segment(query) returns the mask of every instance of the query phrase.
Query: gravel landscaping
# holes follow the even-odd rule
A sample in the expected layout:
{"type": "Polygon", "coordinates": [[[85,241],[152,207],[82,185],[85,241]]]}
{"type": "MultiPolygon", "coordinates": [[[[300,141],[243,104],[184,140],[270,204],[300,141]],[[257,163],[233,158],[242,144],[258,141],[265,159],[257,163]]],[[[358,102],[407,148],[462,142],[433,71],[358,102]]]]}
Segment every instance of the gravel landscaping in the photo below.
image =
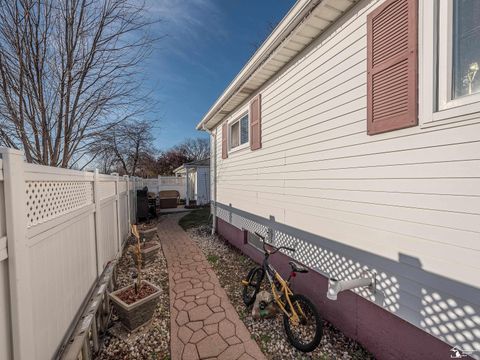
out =
{"type": "MultiPolygon", "coordinates": [[[[95,358],[103,360],[137,359],[147,360],[145,359],[165,360],[170,359],[170,322],[169,299],[168,276],[166,262],[161,248],[158,253],[156,261],[151,264],[146,266],[142,271],[142,279],[146,280],[160,287],[162,290],[158,304],[151,322],[145,326],[130,334],[123,326],[113,312],[111,324],[103,340],[103,345],[97,357],[95,358]]],[[[135,265],[131,254],[128,250],[127,245],[117,267],[117,281],[116,288],[118,289],[133,283],[132,276],[135,270],[135,265]]],[[[139,227],[141,231],[148,227],[156,226],[156,222],[152,222],[139,227]]],[[[158,241],[157,235],[151,240],[158,241]]]]}
{"type": "Polygon", "coordinates": [[[200,226],[186,231],[202,250],[215,271],[222,286],[226,291],[230,300],[236,309],[240,317],[268,359],[311,359],[334,360],[343,359],[347,360],[374,359],[361,345],[345,336],[330,324],[325,321],[322,340],[318,348],[313,352],[306,354],[298,351],[290,345],[284,333],[283,323],[281,314],[269,319],[256,320],[252,317],[251,309],[247,310],[241,296],[241,280],[255,264],[251,259],[243,255],[235,248],[217,236],[212,236],[210,226],[200,226]]]}

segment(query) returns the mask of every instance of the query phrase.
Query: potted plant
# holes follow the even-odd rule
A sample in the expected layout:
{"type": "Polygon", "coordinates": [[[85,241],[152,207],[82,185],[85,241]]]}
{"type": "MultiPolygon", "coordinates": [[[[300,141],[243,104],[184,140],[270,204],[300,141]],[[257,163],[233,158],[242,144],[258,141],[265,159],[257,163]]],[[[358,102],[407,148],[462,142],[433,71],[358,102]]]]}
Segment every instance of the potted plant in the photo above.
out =
{"type": "MultiPolygon", "coordinates": [[[[153,239],[156,237],[156,227],[148,230],[138,232],[135,226],[134,240],[138,237],[141,239],[140,244],[141,262],[141,266],[144,267],[153,262],[156,258],[161,245],[153,239]]],[[[136,253],[132,252],[134,262],[138,267],[136,253]]]]}
{"type": "Polygon", "coordinates": [[[157,228],[155,227],[151,227],[153,228],[145,229],[140,231],[140,238],[143,240],[149,241],[154,239],[155,238],[157,233],[157,228]]]}
{"type": "MultiPolygon", "coordinates": [[[[161,246],[158,242],[154,241],[142,241],[140,247],[140,253],[141,267],[144,267],[152,263],[153,263],[157,256],[159,250],[161,246]]],[[[134,254],[133,258],[136,265],[138,266],[138,260],[136,259],[140,258],[135,254],[134,254]]]]}
{"type": "Polygon", "coordinates": [[[146,280],[142,280],[141,275],[142,259],[140,238],[136,226],[132,225],[132,232],[136,239],[136,244],[129,247],[130,251],[132,251],[136,257],[136,262],[137,266],[136,273],[136,278],[133,284],[115,291],[109,294],[110,298],[117,313],[123,325],[128,329],[132,331],[140,327],[149,321],[152,317],[156,307],[161,290],[156,286],[146,280]]]}

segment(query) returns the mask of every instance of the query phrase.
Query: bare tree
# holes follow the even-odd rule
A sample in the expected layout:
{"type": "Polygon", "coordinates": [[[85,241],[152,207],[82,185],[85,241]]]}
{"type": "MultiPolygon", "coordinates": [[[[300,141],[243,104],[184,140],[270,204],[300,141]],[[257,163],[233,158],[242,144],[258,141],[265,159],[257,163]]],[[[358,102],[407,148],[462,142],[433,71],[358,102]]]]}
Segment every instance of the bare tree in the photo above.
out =
{"type": "Polygon", "coordinates": [[[172,171],[183,164],[198,160],[203,160],[209,158],[210,152],[209,142],[208,139],[202,138],[198,138],[192,139],[185,139],[182,143],[171,148],[161,152],[156,161],[157,164],[156,169],[159,175],[168,176],[175,174],[172,171]]]}
{"type": "Polygon", "coordinates": [[[190,161],[199,160],[203,160],[209,158],[210,154],[210,147],[209,140],[204,138],[187,138],[180,144],[174,147],[174,149],[179,151],[184,154],[186,158],[190,159],[190,161]]]}
{"type": "Polygon", "coordinates": [[[140,155],[136,172],[136,175],[145,178],[155,178],[160,174],[157,159],[158,152],[144,151],[139,154],[140,155]]]}
{"type": "Polygon", "coordinates": [[[96,156],[96,162],[102,169],[106,173],[113,171],[118,172],[123,175],[144,175],[151,172],[149,167],[155,167],[155,161],[149,163],[148,159],[155,159],[156,151],[153,145],[153,124],[145,120],[138,121],[130,120],[114,125],[109,131],[99,134],[96,138],[95,144],[91,149],[96,156]]]}
{"type": "Polygon", "coordinates": [[[64,167],[75,166],[84,161],[84,156],[91,153],[92,140],[102,133],[142,111],[141,103],[145,96],[140,89],[141,81],[138,76],[138,67],[150,52],[153,39],[147,34],[150,22],[143,5],[134,0],[0,0],[0,144],[24,150],[28,162],[64,167]]]}
{"type": "Polygon", "coordinates": [[[174,175],[174,170],[185,163],[192,161],[193,159],[188,157],[183,151],[179,150],[174,147],[168,150],[161,152],[157,160],[157,164],[158,174],[164,176],[170,176],[174,175]]]}

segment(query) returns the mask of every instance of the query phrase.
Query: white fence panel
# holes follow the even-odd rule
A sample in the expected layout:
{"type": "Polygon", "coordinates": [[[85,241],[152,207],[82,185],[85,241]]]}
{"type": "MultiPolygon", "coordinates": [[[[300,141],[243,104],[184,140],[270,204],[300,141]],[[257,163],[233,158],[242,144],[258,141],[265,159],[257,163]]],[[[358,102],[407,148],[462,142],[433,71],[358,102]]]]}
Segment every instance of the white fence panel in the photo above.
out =
{"type": "Polygon", "coordinates": [[[27,236],[28,251],[26,254],[30,268],[30,276],[33,317],[33,329],[35,336],[35,354],[38,359],[49,358],[55,353],[82,304],[94,284],[97,277],[94,210],[93,199],[93,177],[86,175],[78,179],[72,178],[72,174],[52,174],[50,168],[36,165],[26,165],[25,202],[28,231],[27,236]]]}
{"type": "Polygon", "coordinates": [[[116,202],[116,185],[117,177],[108,175],[98,175],[97,182],[99,191],[100,211],[99,217],[100,219],[100,239],[102,239],[99,254],[99,259],[102,272],[108,262],[114,259],[119,250],[118,235],[118,230],[116,202]]]}
{"type": "Polygon", "coordinates": [[[131,223],[136,223],[136,200],[137,202],[136,193],[136,184],[134,179],[133,179],[129,181],[129,200],[130,198],[129,206],[130,216],[129,218],[131,223]]]}
{"type": "Polygon", "coordinates": [[[118,245],[117,234],[116,212],[115,203],[112,201],[108,201],[101,205],[101,217],[102,221],[100,227],[100,232],[102,241],[101,256],[98,258],[101,259],[102,271],[109,261],[114,259],[117,252],[118,245]]]}
{"type": "Polygon", "coordinates": [[[119,185],[118,192],[119,194],[123,194],[127,192],[127,183],[125,179],[119,179],[119,185]]]}
{"type": "Polygon", "coordinates": [[[134,187],[135,190],[142,190],[145,185],[145,179],[140,178],[136,177],[133,177],[133,181],[135,186],[134,187]]]}
{"type": "Polygon", "coordinates": [[[33,327],[35,335],[35,354],[37,359],[43,359],[50,358],[57,350],[67,331],[94,283],[97,277],[95,255],[95,235],[93,213],[93,208],[90,207],[75,216],[64,215],[56,221],[56,225],[44,232],[37,234],[28,240],[32,245],[29,252],[31,284],[31,289],[33,312],[33,327]]]}
{"type": "Polygon", "coordinates": [[[0,263],[0,359],[11,359],[12,357],[11,339],[10,320],[10,310],[9,299],[10,295],[8,281],[8,265],[6,260],[2,260],[0,263]]]}
{"type": "Polygon", "coordinates": [[[7,248],[6,230],[5,217],[5,201],[3,183],[3,174],[2,161],[0,158],[0,359],[10,359],[12,356],[12,344],[10,324],[10,296],[8,275],[7,248]]]}
{"type": "Polygon", "coordinates": [[[165,176],[159,176],[158,178],[152,179],[138,179],[138,185],[137,189],[141,189],[145,186],[147,186],[150,193],[151,192],[158,193],[159,191],[168,190],[177,190],[180,194],[180,198],[185,198],[186,187],[185,182],[185,177],[165,176]]]}
{"type": "Polygon", "coordinates": [[[46,359],[54,357],[69,333],[105,265],[120,254],[121,244],[129,234],[130,224],[135,218],[134,182],[126,178],[27,164],[23,162],[23,153],[6,149],[0,149],[1,156],[0,165],[0,359],[46,359]],[[5,249],[8,241],[8,257],[5,249]]]}
{"type": "Polygon", "coordinates": [[[156,179],[143,179],[143,185],[148,187],[148,191],[151,192],[158,193],[159,191],[159,184],[158,179],[154,178],[156,179]]]}
{"type": "Polygon", "coordinates": [[[158,179],[158,183],[162,186],[174,185],[177,186],[185,185],[185,177],[164,176],[163,176],[159,176],[158,179]]]}
{"type": "Polygon", "coordinates": [[[102,200],[106,199],[115,195],[115,177],[107,175],[99,175],[98,184],[99,189],[98,190],[100,198],[100,200],[102,200]]]}
{"type": "Polygon", "coordinates": [[[186,197],[186,178],[184,177],[162,176],[158,176],[158,183],[159,191],[168,190],[175,190],[179,192],[180,196],[180,198],[185,199],[186,197]]]}
{"type": "Polygon", "coordinates": [[[130,230],[129,219],[128,194],[126,190],[124,192],[119,195],[120,213],[121,235],[121,239],[126,239],[128,237],[130,230]]]}

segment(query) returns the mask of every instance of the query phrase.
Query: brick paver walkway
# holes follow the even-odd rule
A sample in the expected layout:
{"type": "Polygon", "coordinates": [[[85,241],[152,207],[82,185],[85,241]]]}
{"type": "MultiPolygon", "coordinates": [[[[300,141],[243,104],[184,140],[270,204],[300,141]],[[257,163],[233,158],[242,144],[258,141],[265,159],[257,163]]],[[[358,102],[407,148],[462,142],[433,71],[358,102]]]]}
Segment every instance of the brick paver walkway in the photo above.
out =
{"type": "Polygon", "coordinates": [[[184,214],[166,216],[159,224],[159,235],[168,266],[170,289],[171,332],[171,354],[172,360],[183,359],[224,359],[228,360],[239,359],[243,360],[250,359],[260,360],[265,358],[231,304],[224,289],[220,285],[217,277],[202,252],[177,223],[184,214]]]}

